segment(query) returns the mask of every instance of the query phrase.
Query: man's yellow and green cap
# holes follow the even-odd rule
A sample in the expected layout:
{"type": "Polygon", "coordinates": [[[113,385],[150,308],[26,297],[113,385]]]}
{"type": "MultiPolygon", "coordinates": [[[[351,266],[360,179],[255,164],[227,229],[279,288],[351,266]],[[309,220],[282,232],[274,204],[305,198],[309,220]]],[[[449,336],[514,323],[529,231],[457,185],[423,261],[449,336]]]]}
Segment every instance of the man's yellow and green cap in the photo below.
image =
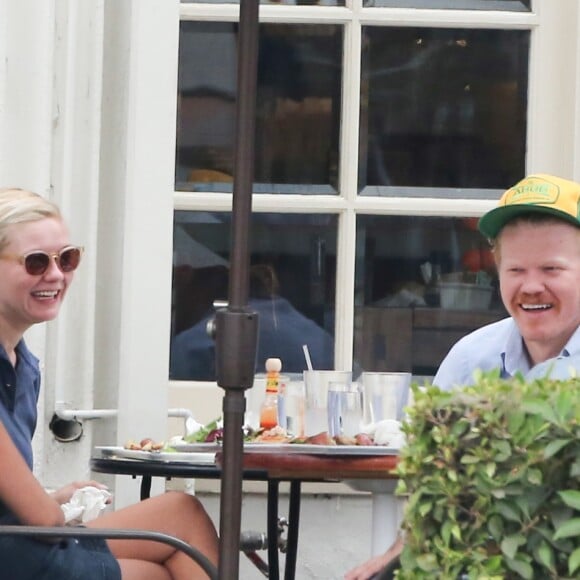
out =
{"type": "Polygon", "coordinates": [[[502,228],[510,221],[520,215],[530,213],[541,213],[548,214],[580,227],[580,184],[572,181],[546,174],[529,175],[509,189],[502,195],[497,207],[484,214],[479,221],[478,225],[480,232],[490,239],[496,238],[502,228]]]}

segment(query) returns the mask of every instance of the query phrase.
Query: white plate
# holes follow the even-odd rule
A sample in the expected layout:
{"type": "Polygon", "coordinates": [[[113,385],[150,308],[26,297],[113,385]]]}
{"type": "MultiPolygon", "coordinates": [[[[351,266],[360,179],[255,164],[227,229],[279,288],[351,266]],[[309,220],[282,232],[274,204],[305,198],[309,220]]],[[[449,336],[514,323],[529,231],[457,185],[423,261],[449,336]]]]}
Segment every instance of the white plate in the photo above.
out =
{"type": "MultiPolygon", "coordinates": [[[[275,453],[296,454],[346,456],[371,456],[398,455],[400,448],[378,445],[367,446],[349,445],[326,445],[306,444],[298,443],[294,444],[284,443],[251,443],[245,442],[243,448],[245,453],[275,453]]],[[[182,444],[176,444],[172,447],[180,452],[192,452],[209,451],[216,452],[222,449],[221,444],[211,443],[186,443],[182,444]]]]}
{"type": "Polygon", "coordinates": [[[178,451],[174,452],[164,451],[146,451],[125,449],[124,447],[116,446],[98,446],[94,449],[99,452],[103,458],[116,457],[126,459],[131,459],[166,462],[179,462],[191,464],[204,464],[215,465],[215,452],[184,452],[178,451]]]}
{"type": "Polygon", "coordinates": [[[188,443],[185,442],[181,443],[173,443],[169,446],[174,449],[178,452],[193,453],[215,453],[223,449],[222,443],[213,442],[209,443],[188,443]]]}

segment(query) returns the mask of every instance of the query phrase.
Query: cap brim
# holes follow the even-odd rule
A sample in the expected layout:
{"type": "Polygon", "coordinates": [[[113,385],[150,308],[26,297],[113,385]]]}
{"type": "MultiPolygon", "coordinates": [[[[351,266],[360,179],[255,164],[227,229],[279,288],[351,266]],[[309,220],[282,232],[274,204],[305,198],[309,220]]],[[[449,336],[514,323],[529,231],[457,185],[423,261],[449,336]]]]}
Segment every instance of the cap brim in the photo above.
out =
{"type": "Polygon", "coordinates": [[[498,207],[490,211],[480,218],[478,225],[479,231],[485,236],[490,239],[495,239],[503,227],[511,220],[521,215],[533,213],[540,213],[550,215],[568,222],[580,228],[580,222],[574,217],[563,211],[541,205],[519,204],[520,205],[502,206],[498,207]]]}

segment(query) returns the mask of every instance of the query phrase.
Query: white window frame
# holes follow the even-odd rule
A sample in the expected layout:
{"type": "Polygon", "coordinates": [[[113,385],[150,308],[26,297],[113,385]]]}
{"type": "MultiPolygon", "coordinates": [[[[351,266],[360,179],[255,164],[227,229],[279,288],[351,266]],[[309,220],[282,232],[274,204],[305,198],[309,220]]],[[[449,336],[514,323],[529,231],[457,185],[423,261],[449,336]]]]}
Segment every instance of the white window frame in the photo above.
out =
{"type": "MultiPolygon", "coordinates": [[[[574,63],[576,53],[577,9],[572,0],[559,3],[536,0],[533,12],[492,12],[457,10],[413,10],[397,8],[364,8],[361,0],[348,0],[345,7],[262,5],[260,9],[260,21],[270,23],[311,23],[342,24],[345,28],[343,64],[343,80],[340,153],[340,195],[324,196],[276,195],[260,194],[253,197],[253,212],[275,212],[334,213],[338,215],[337,280],[341,280],[336,289],[336,335],[335,358],[337,368],[351,369],[353,350],[354,288],[356,217],[358,213],[391,215],[442,216],[478,216],[493,206],[496,195],[487,200],[430,198],[364,197],[357,195],[357,162],[344,162],[358,159],[358,141],[360,94],[361,28],[366,25],[392,26],[458,27],[531,30],[531,46],[529,91],[527,172],[539,170],[573,177],[575,136],[568,123],[576,115],[574,95],[574,63]],[[560,63],[558,81],[548,88],[546,79],[553,78],[553,62],[560,63]],[[554,100],[559,93],[568,96],[561,105],[555,106],[554,100]],[[564,141],[570,154],[563,154],[561,145],[564,141]],[[569,29],[569,34],[562,33],[563,27],[569,29]]],[[[174,192],[174,210],[209,211],[230,211],[232,194],[211,194],[174,192]]],[[[237,21],[239,5],[189,4],[181,4],[180,15],[182,20],[209,21],[237,21]]]]}

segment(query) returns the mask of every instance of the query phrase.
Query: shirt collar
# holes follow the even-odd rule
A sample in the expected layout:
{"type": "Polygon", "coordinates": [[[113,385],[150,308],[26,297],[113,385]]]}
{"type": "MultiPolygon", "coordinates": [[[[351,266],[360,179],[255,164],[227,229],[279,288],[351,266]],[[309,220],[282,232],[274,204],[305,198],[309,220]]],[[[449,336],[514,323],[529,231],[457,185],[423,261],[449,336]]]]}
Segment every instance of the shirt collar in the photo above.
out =
{"type": "MultiPolygon", "coordinates": [[[[510,377],[519,371],[525,375],[532,369],[524,345],[523,340],[515,323],[512,318],[512,327],[507,336],[501,356],[502,360],[502,376],[506,377],[510,377]]],[[[580,354],[580,325],[570,338],[560,353],[556,358],[567,357],[573,355],[580,354]]]]}

